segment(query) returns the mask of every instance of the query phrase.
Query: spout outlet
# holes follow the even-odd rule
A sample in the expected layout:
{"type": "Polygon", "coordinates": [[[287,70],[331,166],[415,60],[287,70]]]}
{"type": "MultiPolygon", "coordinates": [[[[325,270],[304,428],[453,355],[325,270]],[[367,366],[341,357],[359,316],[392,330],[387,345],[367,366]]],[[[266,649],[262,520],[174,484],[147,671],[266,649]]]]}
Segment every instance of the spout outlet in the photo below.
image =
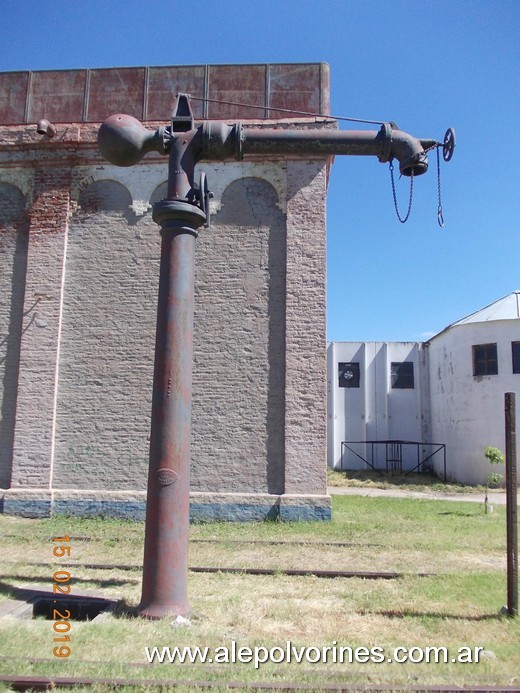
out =
{"type": "Polygon", "coordinates": [[[379,134],[383,143],[383,150],[379,157],[379,161],[384,163],[389,161],[394,158],[399,161],[399,168],[401,174],[408,177],[421,175],[427,172],[428,168],[428,159],[422,143],[420,140],[399,129],[394,123],[387,123],[382,126],[379,134]]]}
{"type": "Polygon", "coordinates": [[[37,124],[37,133],[41,135],[45,135],[50,138],[54,137],[56,134],[56,127],[52,124],[46,119],[40,119],[37,124]]]}

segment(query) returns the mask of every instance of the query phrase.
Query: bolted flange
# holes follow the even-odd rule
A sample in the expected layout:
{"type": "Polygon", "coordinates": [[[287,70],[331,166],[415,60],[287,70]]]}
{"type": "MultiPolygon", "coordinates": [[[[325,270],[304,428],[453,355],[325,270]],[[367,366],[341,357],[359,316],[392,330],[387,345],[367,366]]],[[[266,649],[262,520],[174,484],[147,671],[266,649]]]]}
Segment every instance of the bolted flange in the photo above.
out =
{"type": "Polygon", "coordinates": [[[206,224],[206,215],[202,209],[195,205],[182,200],[172,200],[166,199],[158,202],[154,205],[152,215],[153,220],[161,227],[161,233],[165,232],[180,233],[188,233],[196,237],[198,236],[198,229],[206,224]]]}

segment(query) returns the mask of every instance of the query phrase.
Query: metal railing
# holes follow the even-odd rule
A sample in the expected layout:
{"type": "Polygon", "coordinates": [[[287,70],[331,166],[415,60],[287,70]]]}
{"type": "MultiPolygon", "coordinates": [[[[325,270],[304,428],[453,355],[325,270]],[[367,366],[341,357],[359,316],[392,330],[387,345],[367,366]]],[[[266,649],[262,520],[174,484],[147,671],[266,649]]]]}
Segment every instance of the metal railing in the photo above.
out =
{"type": "Polygon", "coordinates": [[[422,473],[430,468],[425,464],[439,453],[443,456],[443,479],[445,483],[447,478],[446,445],[438,443],[429,443],[418,441],[388,440],[365,440],[363,441],[342,441],[341,446],[341,457],[340,470],[348,469],[344,464],[346,451],[350,451],[372,469],[381,475],[399,473],[403,472],[403,446],[416,447],[416,463],[413,468],[405,472],[405,476],[415,472],[422,473]],[[384,470],[383,472],[377,462],[379,458],[377,446],[385,446],[384,470]],[[362,445],[368,446],[365,458],[351,446],[362,445]],[[423,456],[428,450],[429,454],[423,456]]]}

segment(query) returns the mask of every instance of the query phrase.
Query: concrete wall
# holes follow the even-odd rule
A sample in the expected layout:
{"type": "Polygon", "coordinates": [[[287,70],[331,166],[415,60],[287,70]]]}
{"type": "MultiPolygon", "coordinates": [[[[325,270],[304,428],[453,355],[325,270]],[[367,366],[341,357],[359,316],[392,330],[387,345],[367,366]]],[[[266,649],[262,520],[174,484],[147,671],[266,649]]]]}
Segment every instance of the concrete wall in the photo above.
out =
{"type": "MultiPolygon", "coordinates": [[[[446,443],[449,456],[448,475],[452,478],[465,483],[485,483],[488,475],[491,471],[504,474],[504,470],[491,465],[484,456],[484,447],[492,446],[504,451],[504,392],[516,392],[517,402],[520,397],[520,375],[512,373],[511,342],[520,340],[519,320],[501,320],[457,325],[441,333],[431,340],[429,347],[432,421],[432,436],[446,443]],[[498,375],[473,376],[472,345],[497,343],[498,361],[498,375]]],[[[517,430],[520,421],[517,407],[517,430]]]]}
{"type": "MultiPolygon", "coordinates": [[[[328,465],[335,468],[370,469],[355,453],[344,448],[343,460],[341,442],[397,440],[429,442],[429,420],[427,368],[424,351],[420,343],[404,342],[387,343],[375,342],[334,342],[328,346],[328,465]],[[410,389],[393,388],[391,380],[391,363],[404,361],[413,363],[414,387],[410,389]],[[340,387],[338,373],[339,363],[359,362],[360,378],[359,387],[340,387]]],[[[358,444],[349,446],[364,459],[384,468],[386,461],[386,450],[384,445],[375,445],[373,459],[371,446],[358,444]]],[[[413,446],[403,446],[403,470],[412,469],[417,463],[417,452],[413,446]]]]}

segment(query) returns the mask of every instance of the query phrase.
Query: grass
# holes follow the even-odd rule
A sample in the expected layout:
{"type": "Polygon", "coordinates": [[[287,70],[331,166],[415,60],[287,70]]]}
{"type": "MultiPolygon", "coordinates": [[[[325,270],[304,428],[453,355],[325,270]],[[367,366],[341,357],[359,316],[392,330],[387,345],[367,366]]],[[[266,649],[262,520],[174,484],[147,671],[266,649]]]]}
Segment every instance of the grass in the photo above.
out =
{"type": "Polygon", "coordinates": [[[418,491],[426,493],[445,494],[466,494],[471,493],[484,495],[485,487],[481,485],[469,485],[453,482],[445,482],[433,473],[410,474],[396,473],[392,475],[386,475],[373,471],[361,471],[349,470],[343,471],[333,470],[329,468],[327,472],[329,486],[337,488],[345,487],[390,489],[403,488],[410,491],[418,491]]]}
{"type": "MultiPolygon", "coordinates": [[[[198,616],[189,627],[173,628],[168,618],[155,623],[130,618],[121,611],[98,622],[71,622],[71,657],[59,660],[52,655],[52,622],[43,620],[19,621],[7,616],[0,620],[0,670],[6,674],[79,676],[191,681],[211,680],[226,688],[226,681],[243,681],[243,688],[256,681],[305,683],[319,688],[324,683],[393,685],[397,691],[416,684],[461,685],[520,685],[520,621],[498,615],[506,599],[505,560],[505,511],[500,507],[487,516],[480,504],[429,500],[345,497],[334,496],[332,523],[203,524],[191,526],[190,565],[231,567],[316,568],[344,570],[400,571],[406,575],[398,580],[326,579],[303,577],[189,573],[189,598],[198,616]],[[377,663],[264,664],[257,670],[250,664],[147,664],[144,646],[229,646],[233,639],[240,646],[284,646],[289,639],[295,646],[385,647],[385,653],[396,647],[446,646],[452,654],[461,646],[479,646],[491,652],[477,664],[377,663]],[[429,577],[417,577],[418,572],[434,573],[429,577]]],[[[59,517],[43,520],[27,520],[0,515],[3,567],[0,583],[0,599],[9,600],[15,585],[52,585],[52,536],[71,535],[72,591],[87,587],[135,606],[140,598],[143,528],[141,523],[59,517]],[[83,567],[83,563],[124,564],[136,567],[99,570],[83,567]]]]}

